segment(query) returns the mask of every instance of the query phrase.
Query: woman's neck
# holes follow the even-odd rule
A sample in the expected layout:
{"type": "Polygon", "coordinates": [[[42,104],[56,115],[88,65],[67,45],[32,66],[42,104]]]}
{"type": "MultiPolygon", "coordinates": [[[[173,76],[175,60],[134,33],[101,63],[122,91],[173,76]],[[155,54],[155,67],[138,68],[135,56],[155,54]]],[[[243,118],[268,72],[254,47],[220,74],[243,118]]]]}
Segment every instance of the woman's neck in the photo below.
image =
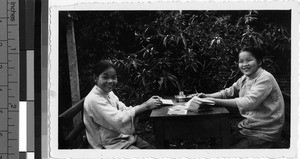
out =
{"type": "Polygon", "coordinates": [[[107,92],[102,89],[100,89],[102,88],[97,85],[95,85],[98,89],[101,94],[105,96],[108,96],[109,92],[107,92]]]}
{"type": "Polygon", "coordinates": [[[256,71],[256,72],[249,76],[246,76],[250,79],[253,79],[257,77],[263,70],[260,66],[256,71]]]}

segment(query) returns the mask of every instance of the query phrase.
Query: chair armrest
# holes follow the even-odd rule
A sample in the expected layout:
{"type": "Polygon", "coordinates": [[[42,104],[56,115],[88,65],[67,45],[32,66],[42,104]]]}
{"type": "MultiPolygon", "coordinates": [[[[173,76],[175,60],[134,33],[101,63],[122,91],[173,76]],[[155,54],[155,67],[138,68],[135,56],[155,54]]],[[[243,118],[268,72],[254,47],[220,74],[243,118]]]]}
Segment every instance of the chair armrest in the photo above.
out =
{"type": "Polygon", "coordinates": [[[64,112],[60,115],[59,116],[59,120],[62,121],[66,119],[70,119],[74,117],[76,115],[81,111],[83,110],[84,98],[82,99],[73,106],[64,112]]]}

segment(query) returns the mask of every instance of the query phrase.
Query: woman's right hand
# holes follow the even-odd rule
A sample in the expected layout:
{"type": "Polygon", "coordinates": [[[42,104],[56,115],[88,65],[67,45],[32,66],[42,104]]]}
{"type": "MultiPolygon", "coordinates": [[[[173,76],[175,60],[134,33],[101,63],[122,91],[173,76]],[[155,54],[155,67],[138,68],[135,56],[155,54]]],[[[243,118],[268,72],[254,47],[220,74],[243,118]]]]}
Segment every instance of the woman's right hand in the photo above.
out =
{"type": "Polygon", "coordinates": [[[153,96],[145,102],[146,105],[148,109],[154,109],[159,107],[160,105],[161,107],[162,101],[161,103],[161,98],[158,96],[153,96]]]}

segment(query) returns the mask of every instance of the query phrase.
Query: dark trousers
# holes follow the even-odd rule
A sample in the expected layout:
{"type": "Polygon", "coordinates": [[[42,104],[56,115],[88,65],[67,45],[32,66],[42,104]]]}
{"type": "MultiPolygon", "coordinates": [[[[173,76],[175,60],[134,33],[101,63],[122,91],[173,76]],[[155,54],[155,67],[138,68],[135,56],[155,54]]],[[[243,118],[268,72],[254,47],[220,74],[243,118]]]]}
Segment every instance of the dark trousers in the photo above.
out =
{"type": "Polygon", "coordinates": [[[137,137],[136,141],[126,149],[155,149],[155,147],[146,141],[142,139],[139,137],[137,137]]]}
{"type": "Polygon", "coordinates": [[[239,135],[235,137],[235,141],[231,147],[229,148],[236,149],[247,149],[247,148],[251,149],[268,148],[274,148],[276,147],[276,143],[274,142],[265,140],[257,137],[251,136],[247,136],[240,134],[239,135]]]}
{"type": "Polygon", "coordinates": [[[236,126],[231,127],[233,128],[232,137],[233,137],[231,146],[230,147],[230,148],[235,149],[254,149],[271,148],[276,148],[276,142],[265,140],[261,138],[253,136],[247,136],[240,133],[238,127],[236,126]]]}

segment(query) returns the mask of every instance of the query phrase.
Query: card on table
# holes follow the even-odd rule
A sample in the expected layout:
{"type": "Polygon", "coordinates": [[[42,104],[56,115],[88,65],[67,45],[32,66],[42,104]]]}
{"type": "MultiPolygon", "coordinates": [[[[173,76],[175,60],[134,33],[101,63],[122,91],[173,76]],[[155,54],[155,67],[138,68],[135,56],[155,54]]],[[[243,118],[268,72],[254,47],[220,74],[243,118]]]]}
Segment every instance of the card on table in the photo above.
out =
{"type": "Polygon", "coordinates": [[[170,99],[161,99],[162,104],[165,105],[174,105],[174,102],[170,99]]]}

